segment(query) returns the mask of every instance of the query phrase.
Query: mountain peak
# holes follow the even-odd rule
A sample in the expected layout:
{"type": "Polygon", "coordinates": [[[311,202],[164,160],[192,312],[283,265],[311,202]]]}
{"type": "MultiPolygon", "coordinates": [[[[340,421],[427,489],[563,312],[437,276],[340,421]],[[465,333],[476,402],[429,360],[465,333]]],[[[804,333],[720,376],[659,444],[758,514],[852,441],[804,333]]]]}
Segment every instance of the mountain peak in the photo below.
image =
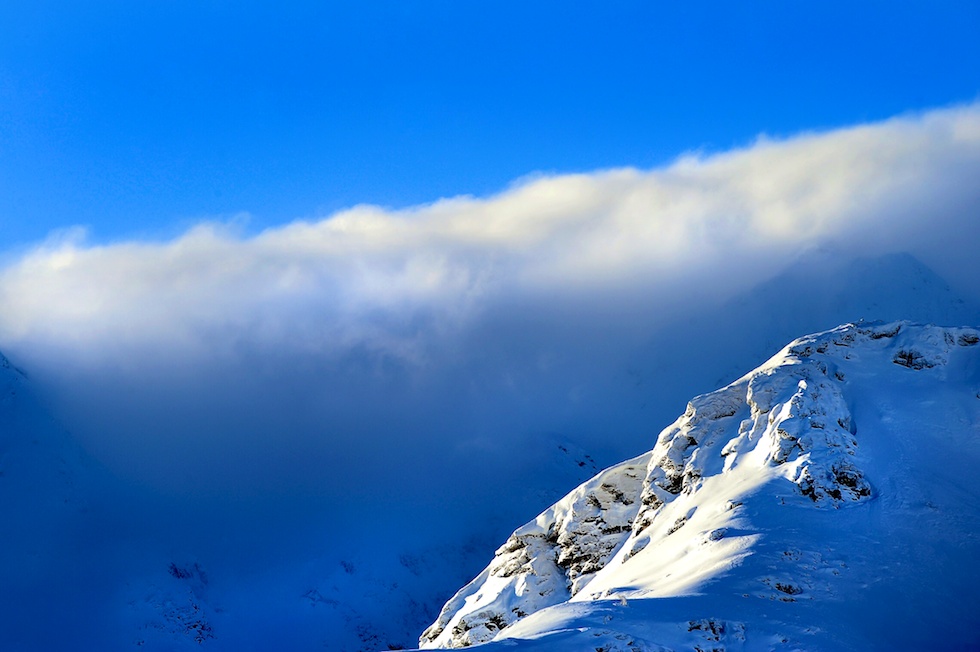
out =
{"type": "Polygon", "coordinates": [[[944,328],[903,322],[850,324],[793,341],[763,365],[724,388],[692,399],[683,415],[661,432],[652,451],[599,473],[518,531],[500,548],[488,568],[450,600],[419,642],[424,647],[458,647],[493,641],[559,651],[589,640],[592,650],[709,649],[816,649],[860,649],[976,639],[971,633],[954,634],[944,628],[977,612],[980,574],[974,561],[980,553],[977,489],[966,480],[980,462],[980,331],[972,328],[944,328]],[[916,617],[896,628],[894,613],[913,613],[916,617]]]}

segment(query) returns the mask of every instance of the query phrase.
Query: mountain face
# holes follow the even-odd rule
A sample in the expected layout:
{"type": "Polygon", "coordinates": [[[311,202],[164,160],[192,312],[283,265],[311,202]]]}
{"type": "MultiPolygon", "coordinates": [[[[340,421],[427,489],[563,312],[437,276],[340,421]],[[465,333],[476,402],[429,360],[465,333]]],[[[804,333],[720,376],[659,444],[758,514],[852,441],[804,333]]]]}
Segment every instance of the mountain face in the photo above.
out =
{"type": "Polygon", "coordinates": [[[0,647],[6,650],[39,649],[60,649],[67,630],[84,639],[90,632],[88,606],[99,585],[102,569],[78,557],[77,550],[93,544],[99,538],[94,493],[100,470],[61,426],[56,423],[36,399],[26,375],[0,354],[0,513],[3,525],[0,541],[0,647]],[[50,626],[52,612],[58,614],[58,628],[50,626]]]}
{"type": "Polygon", "coordinates": [[[900,320],[939,324],[980,324],[980,307],[956,294],[942,278],[916,258],[906,253],[854,259],[832,249],[808,251],[778,274],[743,293],[715,306],[692,306],[671,325],[650,334],[649,344],[634,352],[630,363],[638,376],[637,398],[648,405],[641,423],[667,423],[690,397],[729,384],[783,347],[785,343],[803,334],[823,331],[855,320],[890,322],[900,320]]]}
{"type": "Polygon", "coordinates": [[[488,648],[589,651],[924,649],[976,649],[980,642],[976,627],[980,604],[980,523],[980,330],[895,323],[851,324],[794,341],[766,363],[725,388],[693,399],[684,414],[660,433],[653,451],[601,472],[517,531],[499,548],[489,566],[446,604],[438,618],[420,637],[422,648],[462,647],[486,642],[488,648]]]}
{"type": "Polygon", "coordinates": [[[92,470],[91,463],[74,441],[45,411],[32,395],[26,375],[0,353],[0,512],[10,530],[0,538],[0,558],[7,560],[20,557],[21,565],[0,564],[0,578],[7,585],[18,577],[30,575],[26,565],[29,559],[37,564],[44,556],[52,534],[59,532],[64,533],[87,518],[92,470]]]}

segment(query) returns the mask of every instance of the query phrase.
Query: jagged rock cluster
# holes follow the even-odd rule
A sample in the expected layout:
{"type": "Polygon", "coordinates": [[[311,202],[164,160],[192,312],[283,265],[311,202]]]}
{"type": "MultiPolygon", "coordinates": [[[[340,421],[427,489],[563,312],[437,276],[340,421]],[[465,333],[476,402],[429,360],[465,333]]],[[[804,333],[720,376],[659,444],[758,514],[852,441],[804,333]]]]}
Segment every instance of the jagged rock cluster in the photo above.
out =
{"type": "Polygon", "coordinates": [[[462,647],[490,640],[497,632],[532,612],[567,600],[578,592],[602,568],[629,533],[649,459],[648,453],[606,470],[582,485],[536,519],[513,533],[504,545],[500,547],[490,565],[446,604],[435,623],[421,635],[423,647],[462,647]]]}

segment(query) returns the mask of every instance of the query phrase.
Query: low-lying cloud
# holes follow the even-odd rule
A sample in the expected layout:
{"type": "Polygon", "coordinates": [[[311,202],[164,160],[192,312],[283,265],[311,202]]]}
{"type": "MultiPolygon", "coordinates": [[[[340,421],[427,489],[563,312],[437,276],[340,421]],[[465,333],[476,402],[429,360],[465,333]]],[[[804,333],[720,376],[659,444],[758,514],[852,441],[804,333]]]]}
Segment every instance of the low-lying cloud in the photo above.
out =
{"type": "MultiPolygon", "coordinates": [[[[81,230],[68,231],[15,256],[0,271],[0,348],[23,368],[69,428],[113,473],[155,497],[119,517],[120,531],[167,549],[233,566],[302,564],[308,555],[324,560],[359,549],[372,565],[397,562],[408,543],[423,547],[434,538],[500,537],[589,474],[586,453],[610,463],[650,448],[656,433],[683,409],[683,400],[758,359],[737,341],[754,327],[733,325],[717,307],[798,262],[789,292],[808,293],[807,250],[831,251],[837,264],[855,257],[909,251],[944,276],[958,293],[979,301],[980,256],[980,103],[778,141],[762,138],[748,147],[713,155],[691,154],[657,170],[622,169],[528,178],[491,198],[458,197],[402,210],[365,206],[248,235],[233,224],[203,223],[171,241],[90,244],[81,230]],[[694,359],[687,347],[705,347],[694,359]]],[[[811,309],[808,300],[780,295],[786,284],[748,305],[762,323],[787,304],[794,315],[811,309]]],[[[852,268],[887,275],[893,269],[934,290],[941,285],[904,258],[852,268]]],[[[835,302],[835,286],[814,292],[826,306],[835,302]]],[[[830,327],[818,317],[780,324],[830,327]]],[[[941,308],[948,299],[941,287],[928,301],[941,308]]],[[[860,287],[873,294],[877,277],[869,276],[860,287]]]]}
{"type": "Polygon", "coordinates": [[[321,482],[325,467],[341,486],[349,469],[371,463],[380,471],[408,459],[423,477],[434,459],[450,450],[478,450],[492,440],[548,432],[597,432],[609,417],[601,406],[619,386],[608,380],[629,366],[630,355],[660,325],[750,287],[787,266],[801,251],[826,246],[856,256],[910,250],[964,292],[975,292],[980,266],[974,250],[980,239],[980,105],[975,104],[778,141],[762,138],[746,148],[710,155],[690,154],[655,170],[622,169],[529,178],[490,198],[457,197],[398,211],[364,205],[316,220],[302,220],[248,236],[233,224],[202,223],[172,241],[89,244],[79,229],[58,235],[9,261],[0,273],[0,346],[48,386],[69,424],[99,455],[133,474],[191,487],[207,484],[254,488],[321,482]]]}
{"type": "Polygon", "coordinates": [[[220,350],[242,340],[336,354],[361,346],[424,365],[427,339],[451,336],[494,307],[517,300],[576,302],[584,297],[641,291],[668,298],[678,287],[722,295],[772,272],[801,249],[828,241],[861,250],[917,249],[926,261],[950,269],[948,261],[971,262],[975,237],[980,157],[980,107],[972,105],[781,141],[762,139],[743,149],[710,156],[688,155],[664,168],[646,171],[627,169],[532,178],[490,198],[457,197],[399,211],[364,205],[317,220],[300,221],[247,237],[221,224],[202,224],[171,241],[89,245],[79,236],[46,242],[7,265],[0,275],[0,345],[13,350],[39,345],[102,357],[106,346],[220,350]]]}

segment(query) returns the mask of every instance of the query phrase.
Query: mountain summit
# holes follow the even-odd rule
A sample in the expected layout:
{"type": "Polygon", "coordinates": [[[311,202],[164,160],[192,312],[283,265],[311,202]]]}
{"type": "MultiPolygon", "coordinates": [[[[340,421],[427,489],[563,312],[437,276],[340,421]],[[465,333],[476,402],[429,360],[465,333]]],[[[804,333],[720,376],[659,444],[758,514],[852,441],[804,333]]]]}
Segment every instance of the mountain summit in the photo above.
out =
{"type": "Polygon", "coordinates": [[[794,341],[760,367],[722,389],[693,399],[682,416],[660,433],[653,451],[600,472],[509,537],[483,572],[448,601],[437,620],[420,637],[422,648],[451,648],[486,643],[488,648],[641,652],[669,650],[813,650],[924,649],[976,649],[980,642],[976,627],[980,604],[980,489],[975,482],[980,462],[980,330],[897,323],[851,324],[794,341]]]}

